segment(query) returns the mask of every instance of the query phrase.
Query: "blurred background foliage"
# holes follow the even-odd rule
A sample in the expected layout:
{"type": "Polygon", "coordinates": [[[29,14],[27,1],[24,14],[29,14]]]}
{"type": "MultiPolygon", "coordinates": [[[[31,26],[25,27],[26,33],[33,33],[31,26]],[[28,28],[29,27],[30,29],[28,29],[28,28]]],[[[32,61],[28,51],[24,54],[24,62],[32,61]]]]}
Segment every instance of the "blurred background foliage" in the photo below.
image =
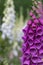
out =
{"type": "MultiPolygon", "coordinates": [[[[17,14],[18,13],[18,16],[20,16],[20,7],[23,7],[23,16],[24,16],[24,20],[27,17],[27,11],[31,9],[31,6],[32,6],[32,0],[14,0],[15,9],[17,14]]],[[[2,13],[4,9],[4,3],[6,2],[6,0],[0,0],[0,20],[2,18],[3,15],[2,15],[2,13]]],[[[39,1],[41,1],[39,0],[39,1]]],[[[43,0],[42,1],[43,2],[43,0]]],[[[38,0],[37,0],[38,1],[38,0]]]]}

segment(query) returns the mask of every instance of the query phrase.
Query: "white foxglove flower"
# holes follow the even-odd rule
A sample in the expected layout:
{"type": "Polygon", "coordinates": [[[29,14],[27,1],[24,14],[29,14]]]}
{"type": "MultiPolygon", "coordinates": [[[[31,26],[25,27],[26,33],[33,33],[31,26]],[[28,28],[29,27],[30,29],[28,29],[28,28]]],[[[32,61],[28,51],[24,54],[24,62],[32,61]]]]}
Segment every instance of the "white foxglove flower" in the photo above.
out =
{"type": "Polygon", "coordinates": [[[22,35],[23,37],[22,28],[21,30],[17,30],[16,34],[17,32],[17,38],[15,39],[19,42],[22,42],[22,35]]]}
{"type": "Polygon", "coordinates": [[[2,38],[5,39],[7,37],[8,38],[10,43],[14,40],[13,30],[15,22],[15,12],[13,2],[13,0],[7,0],[7,3],[5,5],[6,7],[3,13],[4,15],[3,20],[2,18],[3,22],[3,23],[1,27],[2,34],[2,38]]]}
{"type": "Polygon", "coordinates": [[[13,55],[17,57],[18,56],[18,52],[15,48],[15,50],[13,50],[13,55]]]}
{"type": "Polygon", "coordinates": [[[18,56],[18,50],[17,52],[18,47],[18,43],[16,42],[15,41],[13,47],[12,51],[14,56],[18,56]]]}
{"type": "Polygon", "coordinates": [[[5,34],[2,33],[2,38],[5,39],[5,34]]]}
{"type": "MultiPolygon", "coordinates": [[[[21,6],[20,13],[20,18],[17,18],[16,20],[17,22],[15,28],[15,33],[16,37],[15,35],[16,38],[15,38],[17,42],[22,42],[23,40],[22,41],[23,31],[22,30],[26,24],[27,23],[24,23],[23,16],[23,11],[21,6]],[[18,21],[19,21],[19,22],[18,23],[18,21]]],[[[26,22],[28,21],[24,21],[26,22]]]]}

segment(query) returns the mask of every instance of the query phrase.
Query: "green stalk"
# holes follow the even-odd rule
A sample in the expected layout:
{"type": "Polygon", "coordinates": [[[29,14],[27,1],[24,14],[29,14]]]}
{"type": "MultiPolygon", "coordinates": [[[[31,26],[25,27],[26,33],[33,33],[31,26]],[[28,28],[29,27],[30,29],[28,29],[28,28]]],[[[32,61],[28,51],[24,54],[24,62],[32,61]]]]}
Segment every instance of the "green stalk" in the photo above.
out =
{"type": "Polygon", "coordinates": [[[6,58],[4,58],[3,63],[3,65],[10,65],[8,63],[8,59],[6,58]]]}

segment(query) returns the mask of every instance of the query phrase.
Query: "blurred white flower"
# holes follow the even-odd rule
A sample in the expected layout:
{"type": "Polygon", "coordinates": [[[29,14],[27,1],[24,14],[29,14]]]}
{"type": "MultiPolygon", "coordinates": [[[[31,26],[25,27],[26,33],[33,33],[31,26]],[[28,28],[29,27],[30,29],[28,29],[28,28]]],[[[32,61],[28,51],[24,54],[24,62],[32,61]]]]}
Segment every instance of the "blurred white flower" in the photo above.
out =
{"type": "Polygon", "coordinates": [[[2,38],[5,39],[5,36],[2,32],[2,38]]]}
{"type": "Polygon", "coordinates": [[[7,0],[7,3],[5,5],[6,7],[3,13],[4,15],[3,20],[2,18],[3,22],[3,23],[1,27],[2,34],[2,38],[5,39],[7,37],[8,38],[10,43],[12,43],[12,42],[14,39],[13,30],[15,22],[15,12],[13,2],[13,0],[7,0]]]}
{"type": "Polygon", "coordinates": [[[13,55],[17,57],[18,56],[18,52],[15,48],[15,50],[13,50],[13,55]]]}
{"type": "Polygon", "coordinates": [[[25,22],[23,19],[23,15],[22,6],[20,9],[20,18],[16,17],[16,24],[14,25],[16,25],[14,29],[15,33],[15,40],[19,43],[20,41],[20,44],[23,40],[22,39],[23,33],[22,28],[23,30],[24,26],[26,26],[27,19],[25,22]]]}
{"type": "Polygon", "coordinates": [[[18,46],[18,50],[21,51],[21,49],[19,45],[18,46]]]}
{"type": "Polygon", "coordinates": [[[20,51],[20,47],[17,41],[15,42],[14,43],[12,51],[13,55],[17,57],[18,55],[18,51],[20,51]]]}
{"type": "Polygon", "coordinates": [[[15,39],[19,42],[22,42],[22,38],[23,34],[22,29],[21,30],[17,30],[16,35],[17,33],[17,38],[15,39]]]}

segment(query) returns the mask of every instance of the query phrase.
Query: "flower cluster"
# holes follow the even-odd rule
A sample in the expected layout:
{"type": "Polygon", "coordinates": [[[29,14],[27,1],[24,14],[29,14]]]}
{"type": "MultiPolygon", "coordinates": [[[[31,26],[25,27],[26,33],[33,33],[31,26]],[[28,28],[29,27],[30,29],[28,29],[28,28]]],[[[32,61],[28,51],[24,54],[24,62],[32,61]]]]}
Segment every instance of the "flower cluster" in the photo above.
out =
{"type": "Polygon", "coordinates": [[[22,45],[22,54],[23,54],[21,58],[21,65],[43,65],[43,18],[42,17],[36,18],[36,17],[33,13],[31,10],[30,15],[30,16],[33,18],[29,20],[26,27],[25,28],[24,30],[23,28],[24,36],[22,37],[24,41],[22,45]]]}
{"type": "Polygon", "coordinates": [[[2,34],[2,38],[5,39],[7,37],[8,38],[10,42],[12,42],[14,38],[13,31],[15,20],[15,14],[13,2],[12,0],[8,0],[6,4],[5,5],[6,7],[3,13],[4,15],[3,20],[4,22],[1,27],[2,34]]]}

